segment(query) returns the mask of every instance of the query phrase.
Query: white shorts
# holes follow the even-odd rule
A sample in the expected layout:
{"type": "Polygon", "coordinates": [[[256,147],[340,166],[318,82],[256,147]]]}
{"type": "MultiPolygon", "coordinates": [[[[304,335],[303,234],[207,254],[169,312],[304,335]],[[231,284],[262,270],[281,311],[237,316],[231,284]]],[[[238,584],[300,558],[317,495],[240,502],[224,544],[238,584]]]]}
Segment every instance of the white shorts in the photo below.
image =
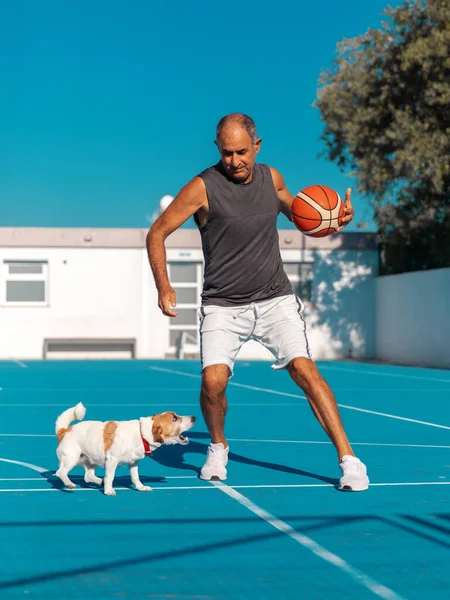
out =
{"type": "Polygon", "coordinates": [[[243,344],[249,340],[256,340],[264,346],[274,355],[276,362],[272,365],[272,369],[284,369],[292,359],[299,357],[312,359],[306,334],[306,326],[303,317],[303,305],[300,299],[293,294],[235,307],[223,307],[215,305],[202,306],[198,311],[200,322],[200,346],[202,370],[208,366],[218,364],[227,364],[232,375],[236,357],[243,344]]]}

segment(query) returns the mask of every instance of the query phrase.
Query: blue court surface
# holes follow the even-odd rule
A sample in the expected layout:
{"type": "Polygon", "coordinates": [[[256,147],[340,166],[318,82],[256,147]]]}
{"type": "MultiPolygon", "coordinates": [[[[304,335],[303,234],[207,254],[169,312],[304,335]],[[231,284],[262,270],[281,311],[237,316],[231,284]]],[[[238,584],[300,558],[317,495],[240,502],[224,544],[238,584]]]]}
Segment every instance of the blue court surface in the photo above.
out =
{"type": "Polygon", "coordinates": [[[238,363],[228,391],[227,432],[231,451],[226,483],[204,482],[197,478],[207,450],[208,438],[199,407],[199,363],[195,361],[41,361],[0,362],[0,598],[91,599],[296,599],[375,598],[444,599],[450,596],[450,372],[347,362],[319,362],[319,367],[336,394],[346,428],[356,453],[367,465],[372,487],[365,493],[342,493],[335,488],[339,474],[335,452],[312,413],[303,395],[285,372],[271,372],[268,363],[238,363]],[[116,474],[117,497],[107,497],[94,485],[84,483],[80,467],[71,472],[78,489],[67,491],[53,474],[57,467],[54,425],[57,415],[82,400],[87,409],[86,419],[124,420],[172,409],[182,415],[196,415],[199,419],[189,434],[190,445],[162,448],[140,463],[141,480],[155,489],[147,494],[132,489],[127,467],[119,467],[116,474]]]}

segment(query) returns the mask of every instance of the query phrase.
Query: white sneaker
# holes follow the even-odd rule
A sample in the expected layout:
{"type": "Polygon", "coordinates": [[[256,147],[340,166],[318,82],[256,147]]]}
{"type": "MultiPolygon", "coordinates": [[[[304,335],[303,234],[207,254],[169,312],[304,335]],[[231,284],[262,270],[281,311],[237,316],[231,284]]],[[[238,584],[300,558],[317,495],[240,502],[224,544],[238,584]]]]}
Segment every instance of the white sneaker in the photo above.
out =
{"type": "Polygon", "coordinates": [[[343,474],[340,480],[338,489],[342,491],[363,491],[368,489],[369,485],[369,481],[367,474],[366,466],[357,458],[349,455],[343,456],[339,465],[343,474]]]}
{"type": "Polygon", "coordinates": [[[226,466],[228,462],[229,447],[225,448],[222,443],[215,444],[211,443],[208,449],[207,459],[200,473],[200,478],[209,481],[215,479],[226,480],[227,476],[226,466]]]}

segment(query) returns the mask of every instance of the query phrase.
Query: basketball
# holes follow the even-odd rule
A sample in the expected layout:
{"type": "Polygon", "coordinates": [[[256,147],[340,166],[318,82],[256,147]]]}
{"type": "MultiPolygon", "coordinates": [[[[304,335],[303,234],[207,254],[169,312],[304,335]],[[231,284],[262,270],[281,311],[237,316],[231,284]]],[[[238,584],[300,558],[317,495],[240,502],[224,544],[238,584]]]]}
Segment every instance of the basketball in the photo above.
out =
{"type": "Polygon", "coordinates": [[[336,232],[341,225],[344,214],[344,205],[338,193],[328,187],[321,185],[312,185],[301,190],[294,199],[291,209],[293,223],[303,234],[313,237],[324,237],[336,232]]]}

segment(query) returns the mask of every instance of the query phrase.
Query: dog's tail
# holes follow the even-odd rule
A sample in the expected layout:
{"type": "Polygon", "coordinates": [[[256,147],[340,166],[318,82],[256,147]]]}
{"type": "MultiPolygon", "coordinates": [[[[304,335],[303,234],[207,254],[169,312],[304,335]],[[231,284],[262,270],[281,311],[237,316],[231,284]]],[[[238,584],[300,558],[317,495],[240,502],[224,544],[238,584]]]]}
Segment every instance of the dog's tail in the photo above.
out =
{"type": "Polygon", "coordinates": [[[72,421],[77,420],[82,420],[86,413],[86,409],[81,402],[74,407],[69,408],[60,415],[56,421],[55,430],[58,441],[61,442],[66,433],[70,430],[69,426],[72,421]]]}

